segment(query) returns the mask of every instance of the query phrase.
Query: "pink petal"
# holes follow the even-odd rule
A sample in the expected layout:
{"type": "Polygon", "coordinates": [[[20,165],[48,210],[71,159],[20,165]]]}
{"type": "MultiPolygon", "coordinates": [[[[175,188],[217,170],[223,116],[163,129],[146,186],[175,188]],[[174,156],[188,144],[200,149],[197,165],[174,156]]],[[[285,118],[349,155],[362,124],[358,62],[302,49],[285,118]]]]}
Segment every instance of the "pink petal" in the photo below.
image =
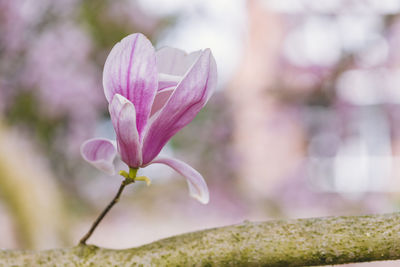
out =
{"type": "Polygon", "coordinates": [[[111,175],[115,175],[115,169],[113,161],[117,153],[116,147],[113,141],[107,139],[101,138],[97,138],[95,139],[91,139],[84,142],[81,146],[81,154],[84,159],[100,170],[111,175]]]}
{"type": "Polygon", "coordinates": [[[156,61],[155,52],[153,47],[149,40],[142,34],[132,34],[123,39],[113,47],[105,63],[103,74],[103,83],[105,95],[108,101],[111,102],[115,94],[120,94],[132,102],[135,106],[137,117],[137,128],[140,136],[145,126],[150,113],[152,103],[154,99],[157,90],[158,84],[156,61]]]}
{"type": "Polygon", "coordinates": [[[151,112],[150,117],[152,116],[164,106],[175,89],[175,87],[168,87],[170,88],[166,88],[161,91],[158,92],[155,98],[153,103],[151,112]]]}
{"type": "Polygon", "coordinates": [[[143,142],[143,164],[149,163],[152,159],[156,157],[162,148],[171,137],[177,132],[193,120],[197,114],[206,103],[214,90],[217,82],[217,73],[216,64],[210,50],[206,49],[183,78],[162,109],[151,118],[143,142]]]}
{"type": "Polygon", "coordinates": [[[179,160],[171,158],[157,158],[149,164],[158,163],[167,165],[186,178],[188,184],[190,195],[201,203],[206,204],[209,202],[209,193],[207,185],[203,178],[201,174],[187,164],[179,160]]]}
{"type": "Polygon", "coordinates": [[[141,148],[139,139],[139,135],[136,126],[136,113],[134,105],[127,99],[123,95],[115,94],[113,99],[109,106],[112,123],[116,132],[117,138],[118,149],[120,153],[122,159],[128,166],[136,168],[140,166],[142,162],[141,148]]]}
{"type": "Polygon", "coordinates": [[[157,64],[157,68],[159,73],[169,74],[172,75],[183,76],[199,57],[203,51],[196,51],[189,54],[182,50],[175,48],[168,47],[164,47],[156,52],[157,64]]]}
{"type": "Polygon", "coordinates": [[[158,78],[158,91],[161,91],[167,88],[172,87],[176,87],[177,84],[181,81],[182,77],[182,76],[171,75],[162,73],[159,73],[158,78]]]}

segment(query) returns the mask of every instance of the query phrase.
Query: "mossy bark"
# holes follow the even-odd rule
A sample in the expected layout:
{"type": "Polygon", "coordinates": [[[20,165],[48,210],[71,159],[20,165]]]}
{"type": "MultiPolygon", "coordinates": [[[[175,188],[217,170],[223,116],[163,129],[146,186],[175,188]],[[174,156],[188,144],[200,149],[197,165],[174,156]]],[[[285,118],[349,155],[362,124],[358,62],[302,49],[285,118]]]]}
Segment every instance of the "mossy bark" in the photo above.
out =
{"type": "Polygon", "coordinates": [[[47,266],[302,266],[325,265],[359,262],[400,259],[400,213],[393,214],[360,216],[316,218],[292,220],[282,220],[254,223],[248,222],[238,225],[212,229],[185,234],[165,239],[140,247],[122,250],[115,250],[81,245],[77,247],[44,251],[0,251],[0,266],[34,266],[38,265],[47,266]]]}

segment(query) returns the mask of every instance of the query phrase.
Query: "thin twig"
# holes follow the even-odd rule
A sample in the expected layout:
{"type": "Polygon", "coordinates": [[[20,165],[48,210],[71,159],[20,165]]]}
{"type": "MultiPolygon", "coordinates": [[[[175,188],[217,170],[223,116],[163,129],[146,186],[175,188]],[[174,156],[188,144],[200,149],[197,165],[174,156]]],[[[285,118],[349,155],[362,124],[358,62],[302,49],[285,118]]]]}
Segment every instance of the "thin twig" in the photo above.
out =
{"type": "Polygon", "coordinates": [[[79,244],[86,245],[86,242],[90,237],[98,225],[105,216],[110,210],[119,200],[120,196],[122,193],[126,185],[127,185],[132,182],[127,181],[129,180],[127,179],[125,179],[121,184],[121,185],[117,193],[110,203],[107,206],[98,217],[92,225],[89,231],[83,236],[79,242],[79,244]]]}

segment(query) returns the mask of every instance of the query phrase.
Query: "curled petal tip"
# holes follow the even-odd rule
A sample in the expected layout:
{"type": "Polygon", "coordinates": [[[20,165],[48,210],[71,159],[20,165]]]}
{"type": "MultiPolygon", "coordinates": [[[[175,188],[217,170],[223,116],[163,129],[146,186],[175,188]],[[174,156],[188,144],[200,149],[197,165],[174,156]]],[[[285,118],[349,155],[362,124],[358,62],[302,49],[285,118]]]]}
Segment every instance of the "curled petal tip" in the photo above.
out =
{"type": "Polygon", "coordinates": [[[113,141],[107,139],[101,138],[91,139],[84,142],[81,146],[81,154],[84,159],[98,169],[110,175],[115,175],[115,167],[113,161],[117,153],[117,150],[113,141]]]}
{"type": "Polygon", "coordinates": [[[193,198],[199,201],[200,203],[205,205],[209,203],[209,194],[207,190],[207,194],[200,195],[197,193],[192,193],[191,191],[190,196],[193,198]]]}
{"type": "Polygon", "coordinates": [[[123,96],[119,94],[115,94],[111,102],[115,102],[114,101],[119,103],[119,105],[122,105],[131,103],[128,99],[123,96]]]}
{"type": "Polygon", "coordinates": [[[170,167],[183,176],[186,180],[188,184],[190,196],[194,198],[203,204],[207,204],[209,201],[209,193],[207,185],[202,176],[202,175],[193,168],[187,164],[179,160],[172,158],[157,158],[149,164],[157,163],[164,164],[170,167]]]}

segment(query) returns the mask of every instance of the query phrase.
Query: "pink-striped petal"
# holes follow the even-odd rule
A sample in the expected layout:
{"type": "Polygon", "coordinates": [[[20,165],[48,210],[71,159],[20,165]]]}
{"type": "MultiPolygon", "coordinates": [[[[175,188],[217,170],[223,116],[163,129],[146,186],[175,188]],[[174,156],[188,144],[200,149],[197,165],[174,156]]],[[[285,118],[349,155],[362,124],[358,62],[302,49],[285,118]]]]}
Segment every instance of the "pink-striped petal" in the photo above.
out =
{"type": "Polygon", "coordinates": [[[134,104],[136,111],[136,122],[139,135],[140,135],[145,126],[151,110],[151,105],[154,99],[157,90],[158,84],[156,60],[154,48],[148,39],[142,34],[131,34],[123,39],[113,47],[105,63],[103,74],[103,83],[105,95],[108,101],[111,102],[115,94],[120,94],[129,100],[134,104]]]}
{"type": "Polygon", "coordinates": [[[170,88],[166,88],[163,90],[158,92],[155,98],[153,103],[151,112],[150,117],[152,116],[164,106],[175,89],[175,87],[168,87],[170,88]]]}
{"type": "Polygon", "coordinates": [[[180,174],[185,177],[188,184],[190,195],[201,203],[206,204],[209,202],[209,193],[207,185],[203,178],[201,174],[187,164],[179,160],[172,158],[157,158],[149,164],[157,163],[164,164],[170,167],[180,174]]]}
{"type": "Polygon", "coordinates": [[[149,127],[146,132],[143,141],[143,165],[147,164],[158,155],[162,148],[173,135],[193,120],[197,114],[206,103],[214,90],[217,82],[217,73],[216,64],[210,50],[206,49],[186,74],[176,88],[162,109],[150,118],[149,127]]]}
{"type": "Polygon", "coordinates": [[[158,78],[158,92],[171,87],[176,87],[179,82],[181,81],[182,77],[182,76],[171,75],[162,73],[159,73],[158,78]]]}
{"type": "Polygon", "coordinates": [[[158,72],[171,75],[183,76],[199,57],[202,51],[196,51],[189,54],[182,50],[176,48],[168,47],[164,47],[157,51],[156,52],[157,66],[158,72]]]}
{"type": "Polygon", "coordinates": [[[123,95],[115,94],[112,101],[109,106],[112,123],[116,132],[118,148],[122,160],[129,166],[135,168],[139,167],[141,165],[142,161],[141,145],[140,144],[139,135],[136,126],[136,113],[134,105],[127,99],[123,95]]]}
{"type": "Polygon", "coordinates": [[[114,158],[117,154],[117,149],[114,142],[110,140],[102,138],[94,138],[96,139],[91,139],[84,142],[81,146],[81,154],[84,159],[100,170],[108,174],[113,175],[115,174],[115,167],[113,163],[114,158]]]}

